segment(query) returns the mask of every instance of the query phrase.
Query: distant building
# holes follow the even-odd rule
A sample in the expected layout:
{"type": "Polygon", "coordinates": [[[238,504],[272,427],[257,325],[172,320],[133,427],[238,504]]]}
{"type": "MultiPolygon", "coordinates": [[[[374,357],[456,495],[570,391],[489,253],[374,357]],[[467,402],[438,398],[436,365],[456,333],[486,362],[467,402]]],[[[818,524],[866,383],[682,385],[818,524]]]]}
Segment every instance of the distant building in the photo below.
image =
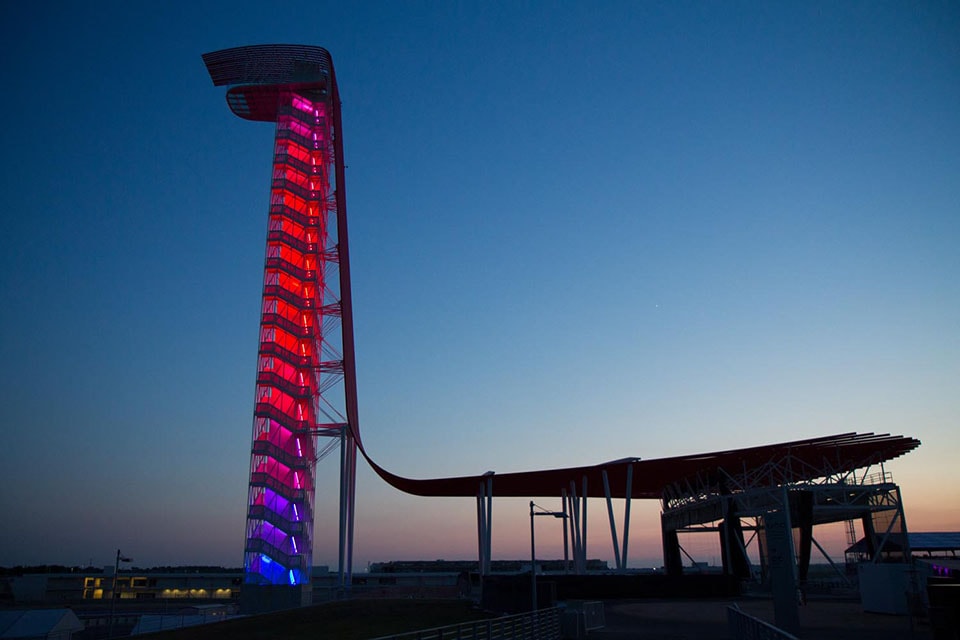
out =
{"type": "Polygon", "coordinates": [[[238,598],[242,577],[240,571],[204,572],[187,573],[183,572],[138,572],[120,575],[114,582],[114,576],[94,571],[62,573],[42,573],[0,577],[3,587],[0,591],[8,592],[15,604],[65,604],[108,602],[116,588],[118,600],[133,600],[146,601],[158,599],[197,600],[232,600],[238,598]]]}
{"type": "Polygon", "coordinates": [[[873,535],[881,541],[873,541],[866,536],[849,546],[845,551],[848,562],[870,559],[872,554],[877,554],[882,561],[900,560],[907,551],[916,559],[931,560],[935,559],[960,561],[960,532],[908,532],[905,538],[903,533],[895,532],[885,536],[873,535]]]}
{"type": "MultiPolygon", "coordinates": [[[[0,591],[10,605],[63,605],[82,606],[90,610],[107,608],[116,587],[118,603],[126,610],[152,611],[160,608],[163,612],[187,615],[185,607],[201,605],[208,616],[217,603],[238,603],[243,585],[243,570],[211,570],[143,570],[120,574],[114,587],[114,577],[109,573],[95,569],[53,573],[36,573],[13,576],[0,576],[0,591]],[[181,603],[173,609],[171,602],[181,603]]],[[[416,597],[447,598],[466,597],[478,586],[478,561],[396,561],[371,564],[369,572],[354,575],[352,593],[362,597],[416,597]]],[[[313,568],[310,582],[313,602],[321,602],[336,598],[341,588],[338,574],[323,566],[313,568]]],[[[508,574],[529,571],[529,561],[503,560],[492,562],[493,573],[508,574]]],[[[538,560],[538,572],[559,573],[564,572],[564,560],[538,560]]],[[[609,570],[607,561],[590,559],[587,566],[591,571],[602,572],[609,570]]]]}

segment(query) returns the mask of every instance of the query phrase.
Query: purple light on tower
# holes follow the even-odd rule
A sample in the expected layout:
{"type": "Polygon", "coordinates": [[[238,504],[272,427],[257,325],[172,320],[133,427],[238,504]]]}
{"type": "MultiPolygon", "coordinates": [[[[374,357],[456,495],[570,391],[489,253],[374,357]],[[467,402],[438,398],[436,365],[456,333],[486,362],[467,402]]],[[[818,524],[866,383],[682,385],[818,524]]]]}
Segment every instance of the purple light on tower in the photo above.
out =
{"type": "Polygon", "coordinates": [[[289,45],[259,45],[222,50],[202,56],[215,86],[227,86],[227,103],[234,114],[246,120],[276,122],[260,331],[244,555],[245,574],[242,595],[246,611],[282,608],[310,602],[316,463],[339,445],[340,449],[339,577],[343,588],[351,584],[355,478],[358,420],[339,97],[331,55],[320,47],[289,45]]]}

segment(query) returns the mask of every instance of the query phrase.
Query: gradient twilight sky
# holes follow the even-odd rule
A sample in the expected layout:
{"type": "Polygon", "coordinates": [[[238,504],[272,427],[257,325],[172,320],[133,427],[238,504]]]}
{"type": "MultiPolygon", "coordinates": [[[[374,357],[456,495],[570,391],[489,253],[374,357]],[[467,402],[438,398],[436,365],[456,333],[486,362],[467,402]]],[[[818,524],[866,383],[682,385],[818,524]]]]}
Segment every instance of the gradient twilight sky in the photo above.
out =
{"type": "MultiPolygon", "coordinates": [[[[654,458],[853,431],[904,434],[923,440],[919,450],[888,465],[902,489],[912,530],[960,530],[960,6],[955,2],[796,2],[404,3],[0,2],[2,121],[0,388],[3,422],[0,563],[110,563],[117,546],[141,564],[242,564],[243,530],[273,127],[234,118],[201,64],[203,52],[247,44],[298,43],[324,46],[333,54],[342,93],[362,430],[369,453],[395,474],[422,477],[593,464],[630,455],[654,458]]],[[[474,501],[413,498],[386,487],[360,462],[355,567],[379,560],[476,557],[474,501]]],[[[502,499],[494,507],[494,557],[528,555],[526,502],[502,499]]],[[[658,504],[634,506],[631,564],[660,564],[658,504]]],[[[315,564],[336,562],[336,501],[318,497],[315,564]]],[[[590,557],[613,559],[602,503],[591,504],[590,557]]],[[[559,557],[559,530],[538,522],[538,553],[559,557]]],[[[333,458],[320,466],[320,479],[336,494],[333,458]]]]}

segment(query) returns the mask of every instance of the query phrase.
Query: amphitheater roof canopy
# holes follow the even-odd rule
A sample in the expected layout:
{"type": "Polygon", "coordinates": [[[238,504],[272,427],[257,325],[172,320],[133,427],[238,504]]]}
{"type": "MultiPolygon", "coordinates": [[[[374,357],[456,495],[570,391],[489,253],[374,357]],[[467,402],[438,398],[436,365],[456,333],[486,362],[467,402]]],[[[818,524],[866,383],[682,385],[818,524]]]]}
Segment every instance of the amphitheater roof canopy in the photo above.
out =
{"type": "Polygon", "coordinates": [[[759,472],[767,465],[776,464],[779,472],[770,484],[801,482],[831,475],[846,473],[904,455],[920,445],[920,441],[911,437],[871,434],[845,433],[831,436],[740,449],[649,460],[627,458],[596,465],[536,471],[429,479],[411,479],[392,474],[375,463],[360,445],[361,452],[380,477],[399,490],[419,496],[476,497],[482,482],[492,477],[492,495],[499,497],[556,497],[574,481],[579,496],[586,478],[587,497],[605,497],[603,473],[607,475],[611,498],[626,498],[628,470],[632,465],[630,498],[660,499],[666,487],[694,478],[700,486],[721,485],[726,477],[759,472]]]}

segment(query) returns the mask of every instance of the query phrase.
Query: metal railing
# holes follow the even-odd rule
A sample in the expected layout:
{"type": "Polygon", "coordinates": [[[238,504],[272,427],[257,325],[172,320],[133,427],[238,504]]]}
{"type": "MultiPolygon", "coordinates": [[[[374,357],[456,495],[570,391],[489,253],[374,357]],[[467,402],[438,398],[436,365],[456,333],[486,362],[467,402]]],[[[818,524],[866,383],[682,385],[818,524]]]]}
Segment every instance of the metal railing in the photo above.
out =
{"type": "Polygon", "coordinates": [[[554,607],[525,613],[434,628],[379,637],[373,640],[558,640],[561,636],[561,607],[554,607]]]}
{"type": "Polygon", "coordinates": [[[729,632],[734,640],[798,640],[795,636],[768,623],[744,612],[735,604],[727,607],[727,615],[729,632]]]}
{"type": "Polygon", "coordinates": [[[884,471],[880,472],[876,472],[865,476],[861,479],[861,484],[866,485],[889,484],[893,484],[893,479],[892,472],[884,471]]]}

